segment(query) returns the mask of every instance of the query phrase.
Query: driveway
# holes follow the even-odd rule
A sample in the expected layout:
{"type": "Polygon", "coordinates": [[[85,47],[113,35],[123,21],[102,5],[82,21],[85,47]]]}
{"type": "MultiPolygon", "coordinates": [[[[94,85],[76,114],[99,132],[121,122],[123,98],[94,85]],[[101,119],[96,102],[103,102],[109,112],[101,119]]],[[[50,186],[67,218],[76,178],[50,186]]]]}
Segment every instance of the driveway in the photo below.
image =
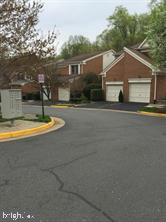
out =
{"type": "MultiPolygon", "coordinates": [[[[63,109],[45,108],[48,114],[63,118],[66,122],[65,127],[57,131],[43,135],[4,143],[0,143],[0,205],[2,221],[14,221],[8,216],[8,220],[2,218],[8,213],[22,213],[22,218],[16,221],[53,222],[158,222],[166,222],[166,151],[165,147],[166,141],[166,119],[142,116],[139,115],[98,110],[63,109]]],[[[24,108],[25,112],[32,113],[40,112],[41,108],[27,105],[24,108]]]]}
{"type": "Polygon", "coordinates": [[[79,108],[88,108],[103,109],[120,110],[125,111],[129,111],[136,112],[146,105],[148,104],[142,103],[119,103],[103,102],[92,102],[88,104],[86,104],[78,105],[79,108]]]}

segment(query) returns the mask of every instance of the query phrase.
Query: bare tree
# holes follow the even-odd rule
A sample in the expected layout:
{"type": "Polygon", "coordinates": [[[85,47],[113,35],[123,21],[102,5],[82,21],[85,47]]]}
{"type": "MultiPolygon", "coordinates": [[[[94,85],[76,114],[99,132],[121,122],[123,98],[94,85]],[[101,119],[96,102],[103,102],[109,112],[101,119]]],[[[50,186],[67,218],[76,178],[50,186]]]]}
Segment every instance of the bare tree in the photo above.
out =
{"type": "Polygon", "coordinates": [[[37,71],[42,69],[43,71],[44,64],[47,60],[46,57],[54,57],[56,53],[56,41],[57,35],[53,29],[53,31],[49,31],[45,37],[42,36],[37,28],[38,21],[39,21],[38,17],[44,5],[38,1],[22,0],[1,0],[0,3],[0,81],[1,79],[0,87],[8,85],[16,75],[20,72],[25,72],[29,71],[36,80],[37,71]]]}

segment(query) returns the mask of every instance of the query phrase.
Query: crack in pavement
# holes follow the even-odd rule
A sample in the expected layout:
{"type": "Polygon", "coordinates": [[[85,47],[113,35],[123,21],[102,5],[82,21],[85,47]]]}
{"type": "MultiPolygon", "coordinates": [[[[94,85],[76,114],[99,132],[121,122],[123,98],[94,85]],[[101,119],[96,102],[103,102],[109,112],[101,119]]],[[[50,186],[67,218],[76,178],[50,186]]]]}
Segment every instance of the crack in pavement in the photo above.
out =
{"type": "Polygon", "coordinates": [[[108,214],[103,210],[90,201],[80,194],[72,191],[66,190],[64,188],[65,183],[64,185],[64,183],[59,176],[59,175],[52,170],[48,169],[41,169],[41,171],[43,171],[47,172],[52,175],[53,175],[56,180],[57,180],[59,184],[58,191],[64,193],[70,194],[76,197],[88,205],[95,210],[102,214],[105,218],[111,222],[115,222],[115,220],[108,214]]]}
{"type": "Polygon", "coordinates": [[[57,165],[54,166],[49,168],[43,169],[44,170],[52,170],[58,168],[67,166],[77,161],[88,157],[97,153],[97,151],[95,151],[84,155],[78,156],[78,157],[71,160],[67,162],[57,165]]]}
{"type": "MultiPolygon", "coordinates": [[[[74,163],[75,162],[88,157],[97,153],[97,151],[93,151],[93,152],[83,155],[79,156],[78,157],[71,160],[67,162],[57,165],[53,167],[43,169],[41,168],[36,164],[17,166],[13,166],[8,158],[7,162],[11,170],[19,169],[20,168],[35,167],[41,171],[44,172],[46,172],[54,176],[54,177],[57,181],[59,184],[58,191],[64,193],[72,195],[79,199],[92,208],[96,211],[100,213],[110,222],[115,222],[115,220],[107,213],[102,209],[100,208],[92,202],[90,201],[82,195],[76,192],[67,190],[64,189],[65,184],[64,183],[61,179],[58,174],[53,171],[54,170],[58,168],[67,166],[74,163]]],[[[0,188],[2,186],[8,185],[9,180],[5,180],[4,183],[0,184],[0,188]]],[[[42,204],[41,203],[41,207],[46,204],[46,203],[42,204]]],[[[49,202],[48,200],[47,203],[49,202]]]]}

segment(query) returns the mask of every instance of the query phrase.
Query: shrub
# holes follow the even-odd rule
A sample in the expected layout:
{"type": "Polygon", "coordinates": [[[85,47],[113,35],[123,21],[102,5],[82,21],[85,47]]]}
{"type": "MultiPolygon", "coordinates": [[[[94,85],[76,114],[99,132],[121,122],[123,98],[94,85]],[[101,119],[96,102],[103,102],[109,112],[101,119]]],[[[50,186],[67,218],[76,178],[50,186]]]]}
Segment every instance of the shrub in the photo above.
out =
{"type": "Polygon", "coordinates": [[[74,97],[69,100],[74,103],[79,103],[77,104],[81,103],[81,98],[77,98],[75,97],[74,99],[74,97]]]}
{"type": "Polygon", "coordinates": [[[34,95],[34,100],[40,100],[40,92],[36,93],[34,95]]]}
{"type": "Polygon", "coordinates": [[[29,93],[23,96],[23,99],[26,100],[40,100],[40,92],[36,93],[29,93]]]}
{"type": "Polygon", "coordinates": [[[83,92],[84,96],[89,100],[91,99],[91,90],[94,89],[101,89],[101,84],[97,84],[91,83],[93,84],[89,84],[84,87],[83,92]]]}
{"type": "Polygon", "coordinates": [[[87,85],[93,83],[100,84],[101,80],[98,75],[97,75],[93,73],[88,73],[83,75],[82,74],[82,79],[86,86],[87,85]]]}
{"type": "Polygon", "coordinates": [[[87,103],[88,101],[87,97],[83,96],[85,95],[83,94],[82,93],[80,98],[82,103],[87,103]]]}
{"type": "Polygon", "coordinates": [[[103,90],[101,89],[92,89],[91,92],[91,100],[94,101],[102,101],[104,97],[103,96],[103,90]]]}
{"type": "Polygon", "coordinates": [[[119,95],[119,102],[122,103],[124,102],[124,98],[122,90],[120,90],[119,95]]]}
{"type": "Polygon", "coordinates": [[[144,107],[140,109],[140,111],[149,112],[158,112],[158,108],[156,107],[144,107]]]}
{"type": "Polygon", "coordinates": [[[80,98],[81,96],[81,91],[75,90],[71,92],[71,99],[75,98],[73,99],[77,98],[80,98]]]}
{"type": "Polygon", "coordinates": [[[43,119],[43,116],[38,114],[36,115],[37,119],[33,120],[39,122],[43,122],[47,123],[51,121],[51,118],[47,115],[46,114],[43,119]]]}

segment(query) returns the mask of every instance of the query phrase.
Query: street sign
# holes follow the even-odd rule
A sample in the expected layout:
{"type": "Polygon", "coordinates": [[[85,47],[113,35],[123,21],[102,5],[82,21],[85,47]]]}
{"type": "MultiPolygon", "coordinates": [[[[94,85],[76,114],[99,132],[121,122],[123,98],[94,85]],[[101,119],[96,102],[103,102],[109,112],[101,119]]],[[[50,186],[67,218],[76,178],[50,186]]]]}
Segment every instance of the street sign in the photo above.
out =
{"type": "Polygon", "coordinates": [[[40,83],[44,83],[44,74],[38,74],[38,82],[40,83]]]}

